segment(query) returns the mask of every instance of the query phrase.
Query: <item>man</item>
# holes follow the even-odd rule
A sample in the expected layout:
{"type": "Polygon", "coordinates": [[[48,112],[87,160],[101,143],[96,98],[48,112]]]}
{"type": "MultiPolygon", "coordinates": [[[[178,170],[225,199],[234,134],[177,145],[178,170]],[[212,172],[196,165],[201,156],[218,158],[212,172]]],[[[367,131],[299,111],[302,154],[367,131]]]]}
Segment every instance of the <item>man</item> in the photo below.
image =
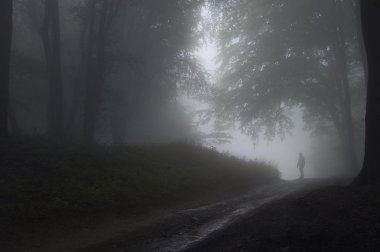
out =
{"type": "Polygon", "coordinates": [[[300,171],[300,179],[303,179],[304,177],[304,173],[305,159],[302,153],[300,151],[297,165],[297,169],[298,167],[300,171]]]}

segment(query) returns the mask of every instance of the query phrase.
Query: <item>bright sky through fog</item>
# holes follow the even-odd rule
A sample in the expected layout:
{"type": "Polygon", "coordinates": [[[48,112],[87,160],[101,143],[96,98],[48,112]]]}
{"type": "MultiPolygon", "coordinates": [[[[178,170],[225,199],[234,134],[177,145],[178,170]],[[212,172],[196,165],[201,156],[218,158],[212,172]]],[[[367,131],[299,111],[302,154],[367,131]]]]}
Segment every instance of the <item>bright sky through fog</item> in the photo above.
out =
{"type": "MultiPolygon", "coordinates": [[[[295,121],[295,127],[292,132],[292,134],[282,141],[278,138],[270,142],[264,139],[262,139],[254,145],[250,137],[243,134],[238,130],[231,130],[232,140],[229,144],[214,146],[220,151],[226,151],[234,155],[247,158],[248,159],[257,159],[274,163],[280,171],[284,179],[296,179],[299,175],[296,165],[299,152],[304,152],[307,161],[308,153],[310,150],[310,138],[309,134],[303,131],[302,114],[296,112],[293,118],[295,121]]],[[[212,80],[216,79],[215,77],[217,66],[216,62],[217,50],[215,43],[209,42],[211,43],[204,44],[195,54],[211,76],[212,80]]],[[[187,107],[192,106],[196,109],[202,105],[194,101],[190,101],[186,101],[187,107]]],[[[209,132],[212,130],[212,125],[205,125],[198,130],[209,132]]],[[[306,166],[306,177],[308,174],[308,170],[306,166]]]]}
{"type": "Polygon", "coordinates": [[[202,64],[211,75],[215,74],[215,71],[217,67],[216,60],[217,53],[217,49],[215,43],[211,42],[205,42],[203,45],[195,54],[198,58],[202,64]]]}
{"type": "MultiPolygon", "coordinates": [[[[243,134],[238,130],[232,130],[229,132],[233,138],[229,144],[214,146],[220,151],[226,151],[234,155],[250,159],[257,159],[274,163],[278,168],[284,179],[296,179],[299,175],[296,165],[299,152],[303,152],[307,161],[310,148],[310,135],[303,130],[302,115],[299,110],[295,112],[293,117],[295,125],[291,135],[282,140],[277,138],[270,142],[263,138],[254,145],[250,137],[243,134]]],[[[210,75],[210,81],[213,82],[218,79],[216,75],[217,66],[216,58],[218,54],[216,43],[206,36],[201,46],[194,54],[210,75]]],[[[184,105],[191,110],[204,109],[206,105],[188,98],[183,100],[184,105]]],[[[200,131],[208,133],[212,131],[212,123],[199,127],[200,131]]],[[[210,19],[209,11],[205,8],[202,11],[202,16],[206,21],[210,19]]],[[[306,176],[312,173],[306,165],[305,171],[306,176]]]]}

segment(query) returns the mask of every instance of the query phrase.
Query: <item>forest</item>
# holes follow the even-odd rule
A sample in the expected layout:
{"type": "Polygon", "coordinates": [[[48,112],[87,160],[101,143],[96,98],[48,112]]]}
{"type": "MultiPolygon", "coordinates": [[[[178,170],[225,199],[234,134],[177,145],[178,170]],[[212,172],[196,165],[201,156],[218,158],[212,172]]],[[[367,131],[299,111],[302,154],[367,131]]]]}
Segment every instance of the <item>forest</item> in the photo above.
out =
{"type": "Polygon", "coordinates": [[[377,0],[62,0],[1,0],[0,5],[0,168],[0,251],[357,251],[377,251],[380,247],[380,169],[379,103],[380,99],[380,4],[377,0]]]}

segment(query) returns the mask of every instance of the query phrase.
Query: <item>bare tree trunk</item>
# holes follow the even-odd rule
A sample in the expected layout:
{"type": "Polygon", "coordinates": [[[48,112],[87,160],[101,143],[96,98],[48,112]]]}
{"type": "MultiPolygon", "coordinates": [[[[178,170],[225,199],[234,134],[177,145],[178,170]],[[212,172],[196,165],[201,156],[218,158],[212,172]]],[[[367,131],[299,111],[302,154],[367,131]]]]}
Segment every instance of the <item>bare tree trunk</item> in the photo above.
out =
{"type": "Polygon", "coordinates": [[[90,29],[88,39],[88,56],[86,78],[85,105],[84,103],[84,129],[83,136],[85,141],[90,142],[94,140],[96,126],[100,107],[102,88],[104,84],[105,72],[105,61],[106,31],[106,18],[108,5],[108,1],[103,0],[102,3],[99,15],[97,15],[95,5],[96,4],[89,6],[90,24],[90,29]],[[94,25],[96,20],[98,25],[96,31],[94,25]],[[96,16],[100,16],[97,20],[96,16]]]}
{"type": "Polygon", "coordinates": [[[122,99],[121,101],[117,101],[115,105],[111,108],[112,110],[110,114],[110,123],[112,142],[114,144],[120,144],[125,142],[126,138],[126,134],[127,124],[130,118],[130,111],[127,111],[130,109],[130,105],[124,98],[120,98],[122,99]]]}
{"type": "Polygon", "coordinates": [[[144,87],[148,82],[147,75],[143,70],[150,68],[146,66],[149,53],[150,48],[148,43],[151,26],[154,18],[155,13],[157,9],[156,5],[159,5],[159,2],[155,2],[146,16],[145,24],[141,28],[140,43],[138,49],[136,50],[138,59],[140,63],[135,70],[138,77],[134,83],[133,97],[130,101],[126,101],[124,97],[116,99],[116,104],[120,108],[115,108],[111,116],[111,128],[112,142],[117,144],[125,142],[127,134],[127,126],[129,122],[132,117],[133,111],[139,109],[142,98],[143,91],[144,87]],[[120,104],[117,104],[118,100],[120,104]]]}
{"type": "Polygon", "coordinates": [[[48,101],[47,116],[48,120],[47,131],[48,135],[55,137],[61,137],[64,133],[64,125],[63,102],[62,84],[61,61],[61,45],[60,32],[59,9],[58,0],[45,0],[45,9],[42,32],[42,38],[47,67],[49,87],[48,88],[48,101]]]}
{"type": "Polygon", "coordinates": [[[70,105],[70,107],[67,113],[65,125],[65,133],[67,134],[72,131],[72,130],[74,126],[77,121],[79,112],[81,107],[81,98],[83,94],[83,82],[84,76],[83,63],[80,64],[75,82],[75,86],[74,89],[72,93],[72,99],[70,105]]]}
{"type": "MultiPolygon", "coordinates": [[[[352,113],[351,102],[351,92],[349,84],[347,66],[347,59],[345,50],[341,48],[339,53],[341,59],[339,64],[341,69],[342,77],[341,83],[342,87],[341,106],[342,112],[342,120],[345,126],[344,130],[346,139],[345,142],[346,156],[347,156],[349,172],[351,173],[355,173],[358,171],[358,167],[356,151],[356,147],[355,134],[354,130],[352,113]]],[[[342,45],[344,44],[342,40],[342,45]]]]}
{"type": "Polygon", "coordinates": [[[21,131],[19,124],[17,120],[15,110],[12,105],[12,102],[9,106],[9,119],[10,129],[13,134],[19,134],[21,131]]]}
{"type": "Polygon", "coordinates": [[[356,31],[357,41],[359,46],[360,54],[363,66],[365,73],[367,70],[367,64],[366,53],[364,43],[362,36],[362,31],[360,9],[360,1],[362,0],[350,0],[352,1],[347,1],[349,5],[353,15],[355,16],[356,24],[356,31]]]}
{"type": "Polygon", "coordinates": [[[70,132],[73,126],[77,120],[79,112],[83,104],[81,101],[83,94],[83,87],[85,83],[86,73],[86,68],[88,60],[88,56],[86,48],[86,44],[87,40],[86,39],[87,33],[89,28],[93,26],[92,24],[90,25],[89,15],[84,19],[83,25],[81,31],[79,47],[80,53],[80,61],[76,79],[74,84],[75,86],[73,91],[72,96],[71,106],[68,112],[65,128],[65,132],[70,132]]]}
{"type": "Polygon", "coordinates": [[[339,90],[339,94],[338,98],[340,110],[341,126],[342,126],[339,130],[341,141],[343,145],[346,161],[347,171],[352,174],[356,173],[358,169],[356,150],[355,132],[354,130],[352,113],[351,102],[351,92],[348,77],[347,57],[346,42],[346,38],[344,30],[344,24],[341,13],[343,9],[341,1],[333,1],[331,7],[335,11],[331,12],[334,14],[330,19],[330,23],[334,42],[332,46],[333,50],[333,60],[335,64],[337,79],[337,89],[339,90]]]}
{"type": "Polygon", "coordinates": [[[378,183],[380,174],[379,170],[380,160],[380,151],[379,147],[380,141],[380,134],[379,130],[380,124],[380,116],[379,112],[380,104],[380,74],[379,70],[380,64],[380,4],[373,0],[361,0],[361,16],[363,37],[367,55],[368,78],[367,91],[366,116],[365,121],[365,152],[363,165],[361,171],[355,180],[354,183],[358,185],[365,185],[371,183],[378,183]]]}
{"type": "Polygon", "coordinates": [[[96,127],[97,125],[100,112],[101,102],[102,95],[105,83],[106,69],[106,63],[107,59],[106,54],[106,48],[108,36],[108,32],[121,3],[121,0],[102,0],[98,2],[101,3],[99,11],[95,7],[95,1],[89,3],[90,29],[88,37],[87,45],[88,57],[86,71],[86,84],[85,93],[84,116],[83,137],[85,141],[90,142],[94,141],[96,127]]]}
{"type": "Polygon", "coordinates": [[[9,101],[9,79],[10,57],[11,46],[12,32],[12,14],[13,0],[2,0],[0,3],[0,30],[1,34],[0,39],[0,136],[8,136],[8,123],[9,101]]]}

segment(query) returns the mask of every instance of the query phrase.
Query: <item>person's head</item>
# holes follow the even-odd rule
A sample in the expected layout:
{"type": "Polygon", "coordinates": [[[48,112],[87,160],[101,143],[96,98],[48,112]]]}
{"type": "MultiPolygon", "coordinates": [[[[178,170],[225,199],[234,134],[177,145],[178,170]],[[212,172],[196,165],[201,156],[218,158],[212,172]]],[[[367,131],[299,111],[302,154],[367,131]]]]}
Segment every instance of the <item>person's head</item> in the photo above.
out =
{"type": "Polygon", "coordinates": [[[301,153],[300,151],[299,156],[303,156],[302,151],[301,153]]]}

